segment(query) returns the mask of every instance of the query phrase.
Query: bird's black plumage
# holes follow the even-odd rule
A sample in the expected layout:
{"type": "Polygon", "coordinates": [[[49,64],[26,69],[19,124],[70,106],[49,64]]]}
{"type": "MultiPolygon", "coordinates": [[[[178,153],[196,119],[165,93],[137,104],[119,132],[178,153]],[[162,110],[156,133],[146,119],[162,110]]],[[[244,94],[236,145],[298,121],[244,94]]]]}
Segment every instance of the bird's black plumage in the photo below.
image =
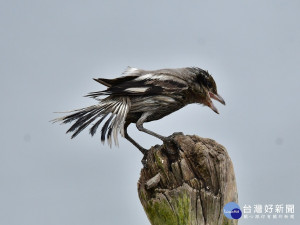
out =
{"type": "Polygon", "coordinates": [[[199,103],[207,106],[217,113],[219,113],[211,101],[214,99],[224,104],[224,100],[218,95],[216,83],[210,74],[206,71],[196,67],[191,67],[175,69],[165,69],[149,71],[128,67],[121,77],[110,79],[98,78],[94,80],[106,86],[106,90],[95,92],[90,92],[87,96],[97,99],[99,104],[73,111],[68,115],[54,120],[54,122],[61,121],[64,123],[74,122],[67,132],[73,132],[72,139],[92,123],[95,122],[90,129],[90,134],[93,136],[101,123],[108,117],[101,130],[101,141],[104,142],[106,138],[110,146],[112,145],[112,136],[116,145],[118,143],[117,137],[119,133],[137,147],[141,152],[145,153],[147,151],[142,147],[129,136],[127,132],[127,128],[131,123],[135,123],[138,129],[163,140],[166,138],[158,134],[143,127],[142,123],[160,119],[181,108],[188,104],[195,103],[199,103]]]}

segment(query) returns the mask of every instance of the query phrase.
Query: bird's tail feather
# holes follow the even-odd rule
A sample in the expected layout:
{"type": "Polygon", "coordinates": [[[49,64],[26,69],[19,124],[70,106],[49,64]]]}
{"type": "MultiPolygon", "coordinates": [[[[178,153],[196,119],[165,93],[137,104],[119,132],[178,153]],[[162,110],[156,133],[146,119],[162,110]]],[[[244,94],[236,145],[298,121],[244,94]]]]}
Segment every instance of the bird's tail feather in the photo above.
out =
{"type": "Polygon", "coordinates": [[[107,99],[103,99],[99,104],[77,110],[71,111],[69,115],[52,120],[52,122],[59,122],[66,123],[75,122],[67,131],[66,133],[73,132],[71,138],[75,137],[83,130],[89,125],[93,122],[96,121],[92,126],[89,131],[92,136],[96,133],[97,129],[107,116],[110,115],[104,124],[101,130],[101,140],[103,144],[106,138],[109,146],[112,146],[112,136],[115,144],[118,145],[118,131],[124,137],[124,125],[127,114],[130,108],[130,99],[127,97],[118,97],[120,98],[107,99]]]}

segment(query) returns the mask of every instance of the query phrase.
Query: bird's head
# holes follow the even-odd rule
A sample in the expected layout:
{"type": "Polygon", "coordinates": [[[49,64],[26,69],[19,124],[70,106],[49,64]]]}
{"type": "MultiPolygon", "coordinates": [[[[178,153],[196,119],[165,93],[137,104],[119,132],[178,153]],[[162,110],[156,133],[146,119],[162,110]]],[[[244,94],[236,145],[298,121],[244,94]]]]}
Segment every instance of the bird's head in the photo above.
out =
{"type": "Polygon", "coordinates": [[[214,105],[212,101],[212,99],[216,100],[225,105],[225,102],[223,98],[219,95],[217,91],[217,87],[215,82],[213,78],[208,72],[209,71],[200,70],[198,74],[197,73],[197,78],[198,82],[203,90],[204,90],[202,102],[205,105],[211,108],[214,112],[219,113],[217,109],[214,105]]]}

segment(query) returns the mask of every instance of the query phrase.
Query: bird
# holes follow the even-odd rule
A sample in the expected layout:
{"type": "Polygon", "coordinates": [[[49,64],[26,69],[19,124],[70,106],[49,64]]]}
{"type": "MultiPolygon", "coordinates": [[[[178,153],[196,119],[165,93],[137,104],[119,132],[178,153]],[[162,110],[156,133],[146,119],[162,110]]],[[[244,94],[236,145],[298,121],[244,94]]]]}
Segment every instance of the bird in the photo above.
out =
{"type": "Polygon", "coordinates": [[[73,133],[71,138],[75,137],[82,131],[90,125],[89,133],[94,136],[100,124],[104,123],[101,129],[101,143],[107,142],[111,148],[113,140],[118,147],[118,134],[125,138],[135,146],[145,157],[148,150],[143,147],[130,136],[127,131],[128,126],[132,123],[136,124],[138,130],[153,136],[165,142],[168,138],[148,129],[144,127],[144,123],[160,119],[180,109],[189,104],[196,103],[201,104],[208,107],[218,114],[220,114],[212,101],[212,99],[217,101],[225,105],[225,100],[217,93],[217,86],[213,78],[207,71],[197,67],[190,67],[170,69],[146,70],[128,67],[121,76],[113,79],[99,78],[94,78],[95,81],[107,87],[106,90],[91,92],[85,96],[96,99],[98,104],[68,112],[68,115],[52,120],[54,122],[61,122],[64,124],[73,122],[72,126],[68,129],[66,133],[73,133]]]}

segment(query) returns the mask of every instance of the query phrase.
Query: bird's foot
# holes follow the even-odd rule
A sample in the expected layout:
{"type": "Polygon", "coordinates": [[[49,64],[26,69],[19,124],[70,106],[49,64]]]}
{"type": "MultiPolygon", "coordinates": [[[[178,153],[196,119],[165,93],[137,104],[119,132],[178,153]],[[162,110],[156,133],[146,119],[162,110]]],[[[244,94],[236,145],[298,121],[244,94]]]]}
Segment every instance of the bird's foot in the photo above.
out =
{"type": "Polygon", "coordinates": [[[177,142],[176,140],[175,140],[173,135],[172,135],[168,137],[163,138],[164,148],[166,152],[169,156],[177,156],[179,152],[180,148],[180,147],[177,142]]]}

